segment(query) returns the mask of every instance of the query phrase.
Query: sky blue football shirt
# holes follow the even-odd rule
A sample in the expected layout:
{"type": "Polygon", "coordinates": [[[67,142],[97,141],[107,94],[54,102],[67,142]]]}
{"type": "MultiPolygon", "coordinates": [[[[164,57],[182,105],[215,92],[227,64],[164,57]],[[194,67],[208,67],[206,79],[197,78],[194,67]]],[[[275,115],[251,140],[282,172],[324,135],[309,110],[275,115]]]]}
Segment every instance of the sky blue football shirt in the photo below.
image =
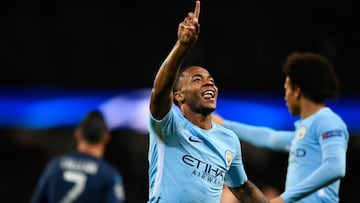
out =
{"type": "Polygon", "coordinates": [[[341,118],[329,108],[325,107],[306,119],[295,121],[295,131],[278,131],[265,127],[260,127],[243,124],[238,122],[225,120],[224,126],[234,131],[240,139],[259,147],[289,152],[288,166],[286,178],[285,191],[281,195],[285,202],[310,203],[325,202],[339,202],[339,195],[340,177],[345,176],[346,160],[346,154],[349,137],[347,126],[341,118]]]}
{"type": "Polygon", "coordinates": [[[160,203],[164,202],[169,203],[218,203],[220,200],[224,183],[230,186],[241,186],[247,179],[242,160],[240,143],[235,133],[219,125],[213,123],[212,129],[206,130],[200,128],[196,126],[183,117],[179,111],[173,109],[159,122],[149,114],[149,152],[148,156],[149,162],[149,203],[160,203]]]}

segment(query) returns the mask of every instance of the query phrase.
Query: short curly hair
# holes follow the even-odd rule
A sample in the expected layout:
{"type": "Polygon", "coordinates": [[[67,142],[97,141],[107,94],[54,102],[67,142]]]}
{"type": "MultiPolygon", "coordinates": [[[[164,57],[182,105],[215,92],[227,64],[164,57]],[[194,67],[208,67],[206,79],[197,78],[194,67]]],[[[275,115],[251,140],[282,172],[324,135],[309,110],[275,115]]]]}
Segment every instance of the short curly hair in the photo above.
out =
{"type": "Polygon", "coordinates": [[[288,56],[285,61],[283,65],[283,71],[286,76],[290,79],[290,83],[292,87],[299,87],[306,98],[307,98],[316,103],[324,103],[328,99],[333,99],[338,97],[339,83],[335,70],[333,66],[329,60],[323,56],[319,54],[310,52],[301,52],[295,51],[288,56]]]}

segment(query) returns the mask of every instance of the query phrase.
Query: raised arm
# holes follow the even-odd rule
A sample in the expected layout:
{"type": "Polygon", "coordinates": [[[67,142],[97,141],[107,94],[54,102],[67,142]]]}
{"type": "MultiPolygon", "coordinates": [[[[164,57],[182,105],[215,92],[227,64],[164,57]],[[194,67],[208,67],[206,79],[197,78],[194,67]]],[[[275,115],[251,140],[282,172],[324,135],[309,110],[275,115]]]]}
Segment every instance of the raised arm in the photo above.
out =
{"type": "Polygon", "coordinates": [[[178,29],[177,35],[178,39],[169,54],[164,61],[159,69],[155,78],[151,94],[150,101],[150,110],[155,119],[162,119],[170,110],[172,106],[173,100],[173,96],[172,91],[178,76],[180,68],[185,57],[197,40],[200,29],[200,26],[198,20],[200,12],[200,1],[198,0],[196,2],[195,9],[193,12],[189,12],[186,18],[179,24],[178,29]]]}

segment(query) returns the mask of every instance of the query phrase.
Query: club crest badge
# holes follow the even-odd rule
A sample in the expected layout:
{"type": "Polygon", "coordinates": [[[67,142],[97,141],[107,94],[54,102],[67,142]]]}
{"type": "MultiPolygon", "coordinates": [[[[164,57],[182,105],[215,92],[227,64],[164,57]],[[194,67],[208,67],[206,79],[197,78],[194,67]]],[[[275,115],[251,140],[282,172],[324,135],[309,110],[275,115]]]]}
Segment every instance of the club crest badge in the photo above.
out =
{"type": "Polygon", "coordinates": [[[227,166],[229,167],[230,166],[233,159],[233,155],[231,151],[229,150],[228,149],[225,153],[225,157],[227,166]]]}
{"type": "Polygon", "coordinates": [[[307,127],[303,126],[300,128],[299,129],[296,133],[296,139],[299,140],[303,139],[306,133],[306,128],[307,127]]]}

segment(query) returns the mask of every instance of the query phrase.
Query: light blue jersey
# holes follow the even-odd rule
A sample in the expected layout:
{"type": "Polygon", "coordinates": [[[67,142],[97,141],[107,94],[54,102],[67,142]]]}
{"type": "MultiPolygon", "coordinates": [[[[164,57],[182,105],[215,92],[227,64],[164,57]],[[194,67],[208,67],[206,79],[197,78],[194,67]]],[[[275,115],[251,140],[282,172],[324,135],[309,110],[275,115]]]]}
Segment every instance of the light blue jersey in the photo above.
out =
{"type": "Polygon", "coordinates": [[[241,140],[248,142],[256,146],[276,150],[289,151],[288,165],[286,179],[285,190],[281,195],[286,203],[292,202],[303,203],[332,203],[339,202],[339,193],[340,179],[345,175],[346,165],[346,154],[349,137],[347,127],[341,118],[330,109],[326,107],[309,117],[303,120],[299,120],[295,122],[295,132],[291,131],[276,131],[269,128],[252,126],[232,121],[225,121],[224,126],[234,131],[241,140]]]}
{"type": "Polygon", "coordinates": [[[148,156],[149,162],[149,203],[208,203],[219,203],[221,197],[223,185],[225,184],[231,187],[239,186],[246,182],[247,178],[242,161],[240,142],[235,133],[213,122],[212,129],[208,130],[201,129],[190,122],[177,110],[173,109],[159,122],[150,115],[149,130],[150,135],[149,144],[149,152],[148,156]]]}

